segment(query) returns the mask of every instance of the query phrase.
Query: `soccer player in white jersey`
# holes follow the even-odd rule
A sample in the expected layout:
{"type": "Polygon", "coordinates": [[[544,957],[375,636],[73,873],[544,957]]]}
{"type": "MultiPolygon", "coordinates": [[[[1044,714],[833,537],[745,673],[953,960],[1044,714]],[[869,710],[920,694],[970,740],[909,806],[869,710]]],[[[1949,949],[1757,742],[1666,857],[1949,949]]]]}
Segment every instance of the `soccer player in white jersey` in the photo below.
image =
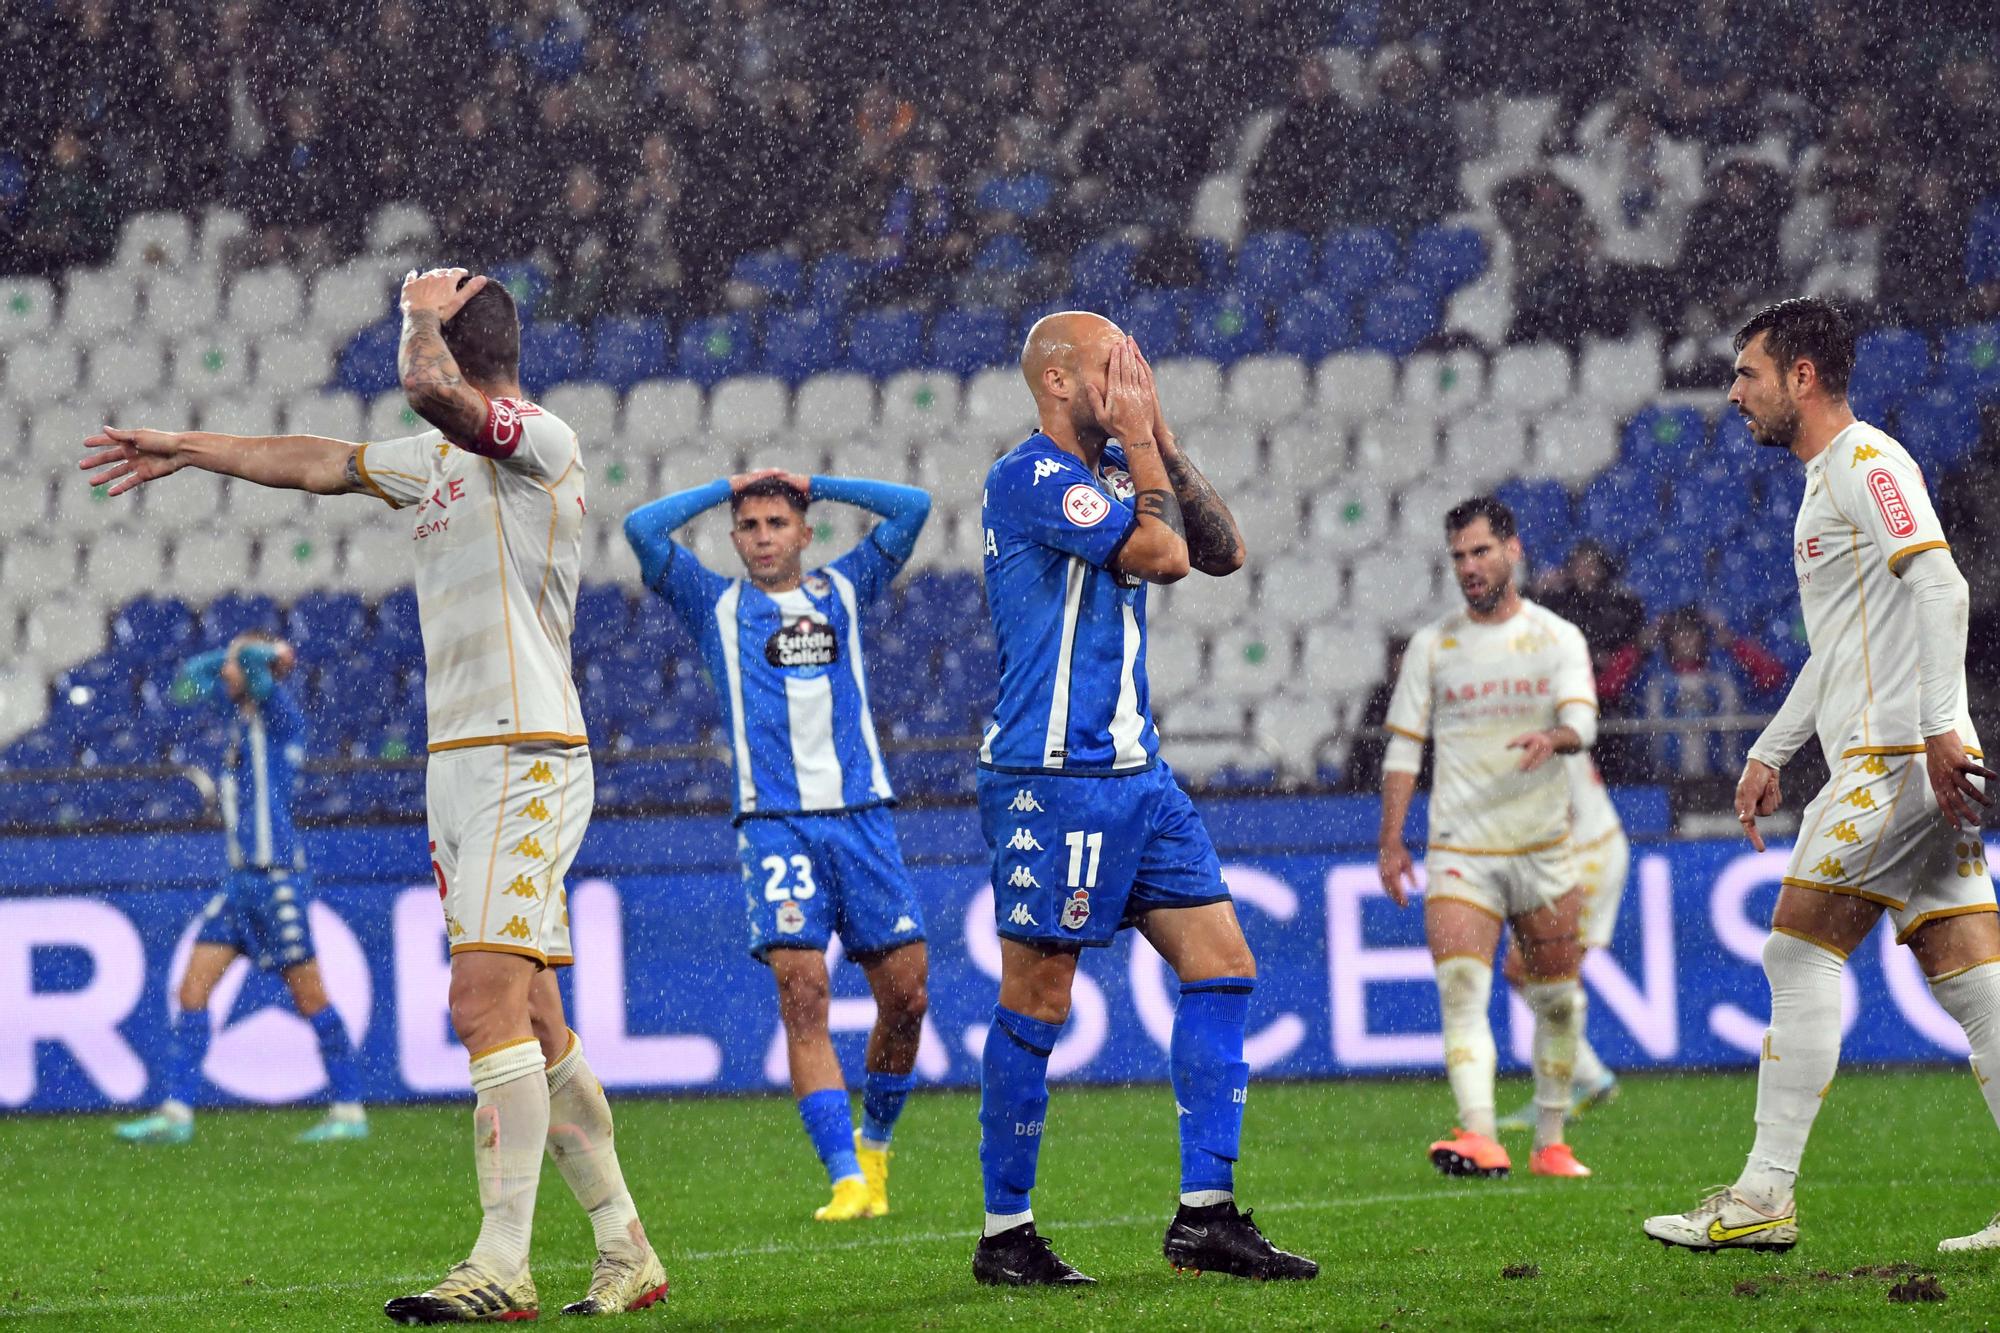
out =
{"type": "Polygon", "coordinates": [[[1541,1176],[1589,1176],[1563,1139],[1582,1013],[1578,975],[1584,948],[1577,934],[1583,904],[1570,845],[1570,791],[1567,770],[1551,759],[1585,750],[1596,738],[1597,700],[1587,647],[1576,627],[1520,596],[1514,578],[1523,553],[1511,509],[1492,497],[1475,497],[1449,512],[1444,527],[1465,606],[1422,628],[1411,640],[1391,701],[1383,779],[1378,868],[1384,888],[1400,907],[1415,884],[1414,865],[1402,835],[1427,739],[1436,749],[1426,862],[1425,927],[1439,988],[1447,1076],[1459,1109],[1459,1128],[1428,1148],[1431,1163],[1443,1174],[1504,1177],[1512,1160],[1495,1138],[1494,1081],[1497,1054],[1488,1013],[1494,958],[1503,926],[1511,926],[1524,969],[1519,993],[1536,1017],[1532,1045],[1537,1116],[1530,1171],[1541,1176]]]}
{"type": "MultiPolygon", "coordinates": [[[[1737,815],[1753,845],[1764,850],[1755,820],[1779,809],[1781,768],[1815,733],[1831,772],[1828,783],[1805,809],[1763,953],[1772,1009],[1759,1068],[1755,1140],[1741,1176],[1685,1214],[1651,1217],[1644,1232],[1663,1243],[1697,1249],[1788,1250],[1799,1238],[1794,1186],[1810,1128],[1835,1074],[1840,1049],[1843,964],[1886,912],[1928,979],[1936,1000],[1965,1030],[1982,1096],[2000,1120],[2000,924],[1979,826],[1989,778],[1967,708],[1964,674],[1969,598],[1916,463],[1895,439],[1855,418],[1846,398],[1855,334],[1836,307],[1811,298],[1783,301],[1762,311],[1738,332],[1731,401],[1759,445],[1788,449],[1806,468],[1792,551],[1810,652],[1782,707],[1751,749],[1736,795],[1737,815]]],[[[1944,1250],[2000,1249],[2000,1217],[1982,1231],[1941,1243],[1944,1250]]]]}
{"type": "Polygon", "coordinates": [[[192,465],[255,484],[327,494],[364,493],[411,512],[417,599],[426,653],[429,832],[451,961],[449,1004],[453,1027],[468,1051],[476,1098],[474,1151],[483,1222],[471,1254],[430,1291],[389,1301],[384,1313],[404,1324],[534,1319],[540,1306],[528,1264],[531,1223],[544,1148],[591,1218],[598,1256],[588,1294],[565,1313],[611,1314],[657,1302],[667,1282],[642,1228],[616,1159],[609,1105],[564,1017],[553,968],[571,962],[564,876],[587,826],[593,797],[591,759],[571,672],[570,645],[585,498],[580,444],[571,428],[525,399],[519,385],[519,320],[504,286],[452,268],[408,276],[402,290],[401,382],[412,406],[434,429],[403,439],[361,445],[312,436],[250,437],[105,428],[81,464],[113,497],[192,465]]]}
{"type": "MultiPolygon", "coordinates": [[[[1609,947],[1629,872],[1630,847],[1626,832],[1592,756],[1585,751],[1564,757],[1571,797],[1571,849],[1583,898],[1579,932],[1584,951],[1609,947]]],[[[1587,992],[1579,987],[1576,1051],[1570,1119],[1615,1100],[1619,1082],[1591,1046],[1586,1033],[1587,992]]],[[[1538,1117],[1532,1096],[1523,1108],[1498,1120],[1500,1130],[1532,1131],[1538,1117]]],[[[1502,971],[1518,992],[1524,983],[1521,949],[1510,947],[1502,971]]]]}

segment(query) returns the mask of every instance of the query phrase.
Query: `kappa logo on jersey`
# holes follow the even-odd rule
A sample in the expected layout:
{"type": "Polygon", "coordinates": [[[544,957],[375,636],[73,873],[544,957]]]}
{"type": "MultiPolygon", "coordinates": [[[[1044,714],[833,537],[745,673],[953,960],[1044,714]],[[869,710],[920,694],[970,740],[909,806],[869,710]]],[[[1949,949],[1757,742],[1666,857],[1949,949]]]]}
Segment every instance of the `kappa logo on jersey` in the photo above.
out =
{"type": "Polygon", "coordinates": [[[817,598],[824,598],[831,590],[831,583],[823,576],[816,573],[804,575],[802,585],[805,591],[810,595],[817,598]]]}
{"type": "Polygon", "coordinates": [[[1136,486],[1128,471],[1114,468],[1102,474],[1102,479],[1110,488],[1114,496],[1121,500],[1130,499],[1136,495],[1136,486]]]}
{"type": "Polygon", "coordinates": [[[1039,883],[1026,866],[1017,866],[1009,878],[1008,882],[1011,887],[1020,888],[1040,888],[1039,883]]]}
{"type": "Polygon", "coordinates": [[[776,926],[779,934],[794,935],[801,933],[806,923],[805,914],[797,902],[788,899],[780,904],[776,913],[776,926]]]}
{"type": "Polygon", "coordinates": [[[1029,789],[1020,789],[1008,808],[1015,813],[1036,813],[1043,812],[1044,808],[1036,799],[1029,789]]]}
{"type": "Polygon", "coordinates": [[[1856,447],[1851,457],[1851,466],[1858,466],[1861,462],[1881,457],[1881,452],[1872,445],[1862,444],[1856,447]]]}
{"type": "Polygon", "coordinates": [[[1079,887],[1065,900],[1060,919],[1061,926],[1068,930],[1078,930],[1088,921],[1090,914],[1089,892],[1079,887]]]}
{"type": "Polygon", "coordinates": [[[1911,536],[1917,531],[1917,520],[1891,473],[1885,469],[1877,468],[1869,473],[1866,479],[1867,487],[1883,518],[1890,536],[1900,538],[1911,536]]]}
{"type": "Polygon", "coordinates": [[[1010,849],[1018,851],[1042,851],[1043,847],[1034,837],[1029,829],[1022,827],[1017,827],[1007,845],[1010,849]]]}
{"type": "Polygon", "coordinates": [[[824,668],[839,661],[838,640],[825,618],[809,614],[783,625],[765,644],[765,658],[771,666],[782,668],[824,668]]]}
{"type": "Polygon", "coordinates": [[[1111,503],[1097,488],[1081,483],[1075,483],[1065,492],[1063,507],[1065,516],[1072,525],[1084,528],[1093,527],[1107,517],[1111,509],[1111,503]]]}
{"type": "Polygon", "coordinates": [[[1038,926],[1039,924],[1033,916],[1025,903],[1017,901],[1007,919],[1010,923],[1017,926],[1038,926]]]}
{"type": "Polygon", "coordinates": [[[908,915],[900,915],[893,928],[894,933],[905,933],[916,929],[916,924],[913,918],[908,915]]]}
{"type": "Polygon", "coordinates": [[[1063,469],[1061,461],[1051,458],[1037,459],[1034,465],[1034,477],[1032,485],[1038,486],[1041,480],[1059,474],[1063,469]]]}

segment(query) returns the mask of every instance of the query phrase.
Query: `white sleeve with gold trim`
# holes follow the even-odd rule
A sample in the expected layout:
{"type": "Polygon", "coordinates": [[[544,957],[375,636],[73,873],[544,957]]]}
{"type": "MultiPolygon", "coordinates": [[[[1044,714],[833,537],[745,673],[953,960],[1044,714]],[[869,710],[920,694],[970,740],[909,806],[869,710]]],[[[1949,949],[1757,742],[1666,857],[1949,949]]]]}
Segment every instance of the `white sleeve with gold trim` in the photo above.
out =
{"type": "Polygon", "coordinates": [[[430,490],[434,462],[444,434],[434,429],[417,435],[361,444],[356,451],[356,466],[364,487],[393,508],[400,509],[420,502],[430,490]]]}
{"type": "Polygon", "coordinates": [[[1825,473],[1833,499],[1844,517],[1862,530],[1892,574],[1900,577],[1905,560],[1922,551],[1949,548],[1920,469],[1898,442],[1876,429],[1864,428],[1850,432],[1856,438],[1852,444],[1841,442],[1825,473]]]}

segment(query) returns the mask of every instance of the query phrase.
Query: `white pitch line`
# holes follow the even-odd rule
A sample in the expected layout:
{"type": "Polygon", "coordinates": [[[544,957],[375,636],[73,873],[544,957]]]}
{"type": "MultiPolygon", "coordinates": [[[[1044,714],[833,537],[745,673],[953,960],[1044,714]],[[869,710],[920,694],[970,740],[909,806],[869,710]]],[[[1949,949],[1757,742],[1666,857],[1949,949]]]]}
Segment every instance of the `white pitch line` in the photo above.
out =
{"type": "MultiPolygon", "coordinates": [[[[96,1301],[0,1308],[0,1316],[8,1319],[63,1316],[184,1306],[204,1302],[222,1302],[235,1295],[280,1296],[405,1289],[434,1278],[433,1274],[423,1273],[344,1282],[237,1286],[197,1292],[168,1292],[115,1296],[96,1301]]],[[[916,1233],[890,1232],[845,1240],[814,1242],[778,1242],[705,1251],[665,1251],[663,1259],[678,1262],[701,1262],[794,1253],[803,1255],[914,1244],[971,1243],[975,1238],[976,1224],[952,1230],[916,1233]]],[[[1522,1196],[1536,1191],[1522,1184],[1460,1190],[1446,1189],[1311,1200],[1279,1201],[1257,1206],[1261,1213],[1328,1211],[1410,1203],[1481,1201],[1496,1196],[1522,1196]]],[[[1132,1226],[1161,1221],[1159,1213],[1074,1219],[1051,1222],[1056,1233],[1132,1226]]],[[[541,1272],[586,1272],[592,1265],[582,1261],[537,1262],[541,1272]]],[[[1641,1186],[1592,1187],[1592,1193],[1626,1192],[1641,1186]]]]}

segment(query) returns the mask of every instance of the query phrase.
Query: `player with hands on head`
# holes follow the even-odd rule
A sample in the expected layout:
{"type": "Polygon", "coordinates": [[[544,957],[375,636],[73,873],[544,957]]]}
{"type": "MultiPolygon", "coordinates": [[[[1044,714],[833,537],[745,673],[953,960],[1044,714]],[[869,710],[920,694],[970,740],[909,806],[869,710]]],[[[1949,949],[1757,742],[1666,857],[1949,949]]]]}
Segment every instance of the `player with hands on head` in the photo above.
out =
{"type": "Polygon", "coordinates": [[[734,818],[747,905],[750,953],[770,968],[776,986],[793,1091],[805,1130],[826,1171],[833,1197],[813,1214],[818,1221],[844,1221],[885,1215],[891,1136],[910,1092],[927,1003],[928,963],[921,906],[903,862],[890,807],[894,802],[870,709],[860,621],[909,560],[930,510],[930,497],[915,487],[766,468],[658,499],[630,513],[624,524],[647,586],[663,598],[694,637],[722,703],[736,777],[734,818]],[[829,1030],[828,946],[835,932],[868,979],[878,1012],[867,1046],[862,1127],[853,1126],[846,1085],[829,1030]],[[806,511],[814,499],[853,504],[884,519],[852,550],[821,567],[806,569],[804,557],[814,539],[806,511]],[[707,568],[671,535],[702,512],[726,504],[731,508],[731,539],[747,576],[730,579],[707,568]]]}
{"type": "Polygon", "coordinates": [[[1497,1054],[1489,1014],[1495,953],[1505,925],[1520,958],[1518,992],[1535,1017],[1533,1040],[1535,1123],[1530,1169],[1536,1175],[1576,1178],[1590,1175],[1565,1141],[1583,1014],[1580,923],[1585,905],[1570,841],[1571,778],[1562,757],[1581,753],[1596,739],[1597,699],[1587,644],[1577,627],[1519,595],[1515,574],[1524,556],[1511,509],[1484,495],[1465,501],[1445,516],[1445,533],[1464,605],[1417,632],[1405,653],[1386,722],[1390,738],[1383,765],[1378,867],[1384,891],[1401,907],[1416,887],[1415,867],[1403,835],[1427,740],[1436,746],[1424,890],[1425,930],[1439,989],[1447,1077],[1458,1109],[1459,1127],[1427,1149],[1432,1164],[1443,1174],[1501,1178],[1511,1171],[1511,1157],[1497,1140],[1494,1089],[1497,1054]]]}
{"type": "Polygon", "coordinates": [[[977,781],[982,830],[989,847],[1001,960],[999,999],[983,1046],[980,1122],[986,1220],[972,1263],[976,1279],[994,1285],[1070,1285],[1092,1281],[1062,1260],[1036,1228],[1030,1202],[1048,1105],[1047,1065],[1068,1016],[1080,950],[1110,945],[1119,929],[1137,927],[1181,981],[1169,1057],[1181,1139],[1181,1202],[1162,1243],[1174,1266],[1261,1278],[1313,1278],[1317,1264],[1273,1247],[1235,1201],[1234,1182],[1249,1075],[1242,1048],[1256,971],[1213,846],[1197,812],[1160,757],[1144,667],[1146,585],[1175,582],[1195,570],[1223,576],[1242,566],[1245,546],[1234,519],[1166,427],[1150,369],[1135,342],[1101,315],[1068,311],[1041,319],[1027,336],[1022,362],[1041,428],[988,471],[982,515],[986,593],[1001,658],[1000,696],[980,748],[977,781]]]}
{"type": "MultiPolygon", "coordinates": [[[[1809,1132],[1838,1068],[1844,964],[1886,913],[1929,981],[1933,995],[1965,1032],[1982,1097],[2000,1121],[2000,925],[1980,827],[1995,772],[1984,765],[1964,683],[1969,596],[1917,464],[1898,441],[1855,416],[1846,396],[1856,337],[1845,315],[1825,300],[1804,297],[1770,305],[1738,330],[1730,399],[1758,446],[1788,450],[1804,467],[1804,489],[1792,534],[1793,563],[1810,653],[1779,710],[1752,747],[1736,792],[1736,815],[1753,847],[1765,850],[1757,822],[1781,807],[1780,770],[1809,738],[1817,737],[1831,776],[1803,813],[1762,955],[1772,1007],[1759,1067],[1755,1140],[1739,1178],[1686,1213],[1651,1217],[1643,1230],[1661,1243],[1695,1249],[1789,1250],[1800,1236],[1795,1188],[1809,1132]]],[[[1943,1251],[2000,1249],[2000,1215],[1977,1233],[1943,1240],[1943,1251]]]]}
{"type": "Polygon", "coordinates": [[[115,497],[193,466],[259,485],[329,494],[365,493],[410,514],[416,593],[426,655],[427,817],[451,968],[449,1002],[453,1030],[467,1050],[475,1102],[474,1168],[484,1220],[470,1254],[430,1290],[388,1301],[384,1314],[403,1324],[533,1319],[540,1303],[527,1260],[544,1149],[590,1218],[598,1254],[587,1295],[565,1312],[602,1315],[651,1305],[666,1294],[666,1278],[641,1224],[617,1161],[609,1104],[565,1018],[553,968],[571,963],[565,877],[588,824],[594,795],[590,751],[571,670],[570,639],[581,560],[585,467],[576,433],[521,392],[518,314],[505,285],[450,267],[410,273],[403,283],[398,373],[408,404],[431,428],[407,438],[358,444],[308,435],[256,437],[109,428],[89,440],[81,467],[115,497]]]}

